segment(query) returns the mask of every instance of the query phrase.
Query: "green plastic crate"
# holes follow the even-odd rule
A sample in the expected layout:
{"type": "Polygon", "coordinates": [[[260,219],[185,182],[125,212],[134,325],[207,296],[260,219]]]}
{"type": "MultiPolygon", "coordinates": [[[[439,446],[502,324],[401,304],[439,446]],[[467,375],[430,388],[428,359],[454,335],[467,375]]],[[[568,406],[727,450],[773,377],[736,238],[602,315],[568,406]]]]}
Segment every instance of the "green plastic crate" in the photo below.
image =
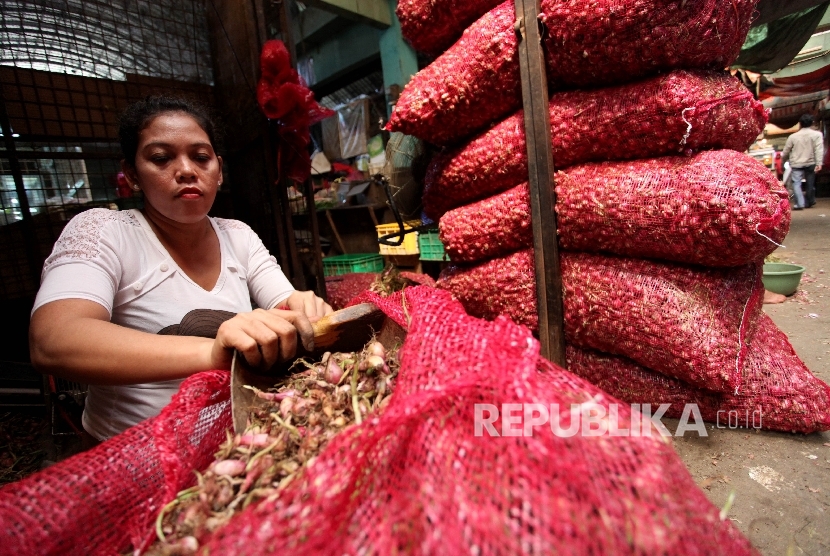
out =
{"type": "Polygon", "coordinates": [[[323,258],[324,276],[330,276],[353,273],[382,272],[384,267],[383,257],[379,254],[347,254],[328,257],[323,258]]]}
{"type": "Polygon", "coordinates": [[[439,238],[439,234],[438,230],[429,230],[420,233],[418,238],[420,254],[420,260],[429,261],[448,261],[449,259],[439,238]]]}

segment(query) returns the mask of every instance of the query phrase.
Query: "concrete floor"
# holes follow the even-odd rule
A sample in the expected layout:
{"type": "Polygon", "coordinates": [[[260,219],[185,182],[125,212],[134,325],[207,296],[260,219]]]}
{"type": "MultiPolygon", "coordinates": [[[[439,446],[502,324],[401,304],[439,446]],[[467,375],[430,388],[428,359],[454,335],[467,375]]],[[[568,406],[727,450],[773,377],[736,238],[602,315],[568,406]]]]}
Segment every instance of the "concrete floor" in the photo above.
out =
{"type": "MultiPolygon", "coordinates": [[[[735,494],[729,517],[764,555],[830,555],[830,432],[803,435],[756,431],[719,429],[707,426],[709,436],[703,439],[691,434],[675,439],[675,447],[696,481],[716,506],[723,508],[731,493],[735,494]]],[[[794,212],[790,232],[782,247],[773,254],[782,261],[804,265],[806,269],[799,291],[782,304],[764,305],[764,309],[788,336],[797,353],[812,372],[830,384],[830,199],[822,197],[814,208],[794,212]]],[[[674,429],[675,422],[666,419],[667,428],[674,429]]]]}

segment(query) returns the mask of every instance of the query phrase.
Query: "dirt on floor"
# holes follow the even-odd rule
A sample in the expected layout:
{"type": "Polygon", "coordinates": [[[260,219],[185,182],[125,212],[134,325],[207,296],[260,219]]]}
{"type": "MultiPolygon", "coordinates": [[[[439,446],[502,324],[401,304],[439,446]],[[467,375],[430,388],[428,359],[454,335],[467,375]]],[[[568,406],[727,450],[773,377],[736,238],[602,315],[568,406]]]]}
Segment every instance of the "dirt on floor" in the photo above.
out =
{"type": "MultiPolygon", "coordinates": [[[[830,432],[802,435],[740,429],[720,429],[707,425],[708,437],[698,437],[694,432],[674,439],[675,448],[697,482],[715,505],[723,509],[734,492],[734,499],[727,515],[764,555],[830,555],[830,432]]],[[[830,384],[830,199],[821,198],[813,208],[793,212],[790,232],[784,242],[785,248],[779,248],[773,255],[782,261],[803,265],[806,269],[798,292],[782,304],[765,305],[764,309],[788,336],[797,353],[812,372],[830,384]]],[[[673,431],[677,422],[666,419],[665,424],[673,431]]]]}

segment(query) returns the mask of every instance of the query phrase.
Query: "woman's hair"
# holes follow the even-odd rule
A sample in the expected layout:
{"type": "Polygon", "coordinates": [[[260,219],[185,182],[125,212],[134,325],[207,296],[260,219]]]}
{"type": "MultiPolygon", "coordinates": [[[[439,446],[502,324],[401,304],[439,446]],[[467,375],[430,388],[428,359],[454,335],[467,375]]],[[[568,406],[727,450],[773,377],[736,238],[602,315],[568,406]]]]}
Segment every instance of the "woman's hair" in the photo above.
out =
{"type": "Polygon", "coordinates": [[[799,122],[802,128],[808,128],[812,126],[814,122],[814,117],[810,114],[803,114],[800,118],[799,122]]]}
{"type": "Polygon", "coordinates": [[[212,145],[216,151],[218,137],[216,124],[209,110],[200,103],[180,97],[165,95],[154,95],[134,103],[127,107],[119,121],[119,138],[124,159],[128,165],[134,166],[141,131],[146,128],[155,117],[161,114],[171,112],[181,112],[191,116],[206,133],[212,145]]]}

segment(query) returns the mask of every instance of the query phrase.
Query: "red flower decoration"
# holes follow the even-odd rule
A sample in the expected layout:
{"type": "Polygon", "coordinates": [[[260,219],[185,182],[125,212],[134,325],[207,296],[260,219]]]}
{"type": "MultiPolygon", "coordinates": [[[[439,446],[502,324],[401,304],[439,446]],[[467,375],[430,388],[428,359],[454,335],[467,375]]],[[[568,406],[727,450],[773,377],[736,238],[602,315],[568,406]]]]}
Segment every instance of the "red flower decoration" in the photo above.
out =
{"type": "Polygon", "coordinates": [[[310,141],[309,126],[333,115],[334,111],[320,106],[314,98],[313,92],[308,88],[290,64],[290,54],[282,41],[272,40],[265,43],[261,53],[261,75],[257,90],[257,97],[260,108],[269,119],[276,120],[279,125],[280,143],[280,174],[297,181],[303,181],[310,176],[311,163],[308,148],[310,141]]]}

